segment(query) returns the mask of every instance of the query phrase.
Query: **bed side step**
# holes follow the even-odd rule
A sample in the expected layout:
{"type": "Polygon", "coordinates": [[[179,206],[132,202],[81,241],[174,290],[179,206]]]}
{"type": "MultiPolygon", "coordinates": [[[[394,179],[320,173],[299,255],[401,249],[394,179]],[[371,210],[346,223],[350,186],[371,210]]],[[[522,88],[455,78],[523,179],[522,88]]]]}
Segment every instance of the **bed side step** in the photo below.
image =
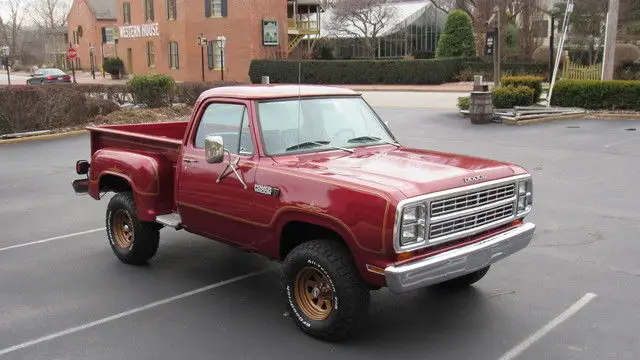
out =
{"type": "Polygon", "coordinates": [[[177,229],[180,229],[182,224],[182,220],[180,214],[173,212],[175,213],[160,215],[156,217],[156,222],[157,222],[165,226],[170,227],[177,229]]]}

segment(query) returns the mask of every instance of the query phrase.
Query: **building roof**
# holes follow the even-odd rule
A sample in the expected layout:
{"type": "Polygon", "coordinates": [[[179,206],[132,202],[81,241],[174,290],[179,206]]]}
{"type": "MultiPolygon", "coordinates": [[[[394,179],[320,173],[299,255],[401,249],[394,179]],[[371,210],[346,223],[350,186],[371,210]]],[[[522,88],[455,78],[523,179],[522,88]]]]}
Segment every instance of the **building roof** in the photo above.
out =
{"type": "Polygon", "coordinates": [[[87,3],[96,16],[97,20],[113,20],[117,19],[117,0],[87,0],[87,3]]]}
{"type": "Polygon", "coordinates": [[[279,84],[267,85],[258,84],[254,85],[232,86],[226,86],[214,88],[207,90],[201,94],[200,98],[217,97],[251,99],[286,98],[316,96],[350,96],[359,95],[359,93],[349,89],[337,87],[314,85],[287,85],[279,84]]]}
{"type": "MultiPolygon", "coordinates": [[[[403,1],[399,1],[385,5],[391,7],[395,13],[394,18],[387,23],[384,30],[379,33],[378,36],[384,36],[396,31],[405,24],[413,22],[417,18],[422,15],[425,11],[433,6],[432,2],[429,0],[407,0],[403,1]]],[[[344,33],[336,34],[331,28],[331,19],[335,16],[331,8],[327,8],[322,16],[324,21],[321,21],[321,37],[352,37],[344,33]]],[[[347,29],[361,35],[361,31],[352,25],[347,28],[347,29]]]]}

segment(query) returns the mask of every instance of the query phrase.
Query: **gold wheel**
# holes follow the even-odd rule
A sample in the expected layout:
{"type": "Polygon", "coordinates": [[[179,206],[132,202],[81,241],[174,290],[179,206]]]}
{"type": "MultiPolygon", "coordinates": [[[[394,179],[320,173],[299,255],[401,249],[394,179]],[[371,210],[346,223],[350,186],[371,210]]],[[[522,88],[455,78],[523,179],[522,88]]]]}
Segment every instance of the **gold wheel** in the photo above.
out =
{"type": "Polygon", "coordinates": [[[132,245],[134,236],[133,231],[133,222],[131,218],[126,211],[122,210],[118,210],[113,217],[113,224],[112,222],[114,237],[114,241],[118,247],[124,249],[128,249],[132,245]]]}
{"type": "Polygon", "coordinates": [[[295,282],[295,297],[300,309],[304,312],[306,316],[315,321],[320,321],[328,318],[333,308],[333,293],[331,284],[325,276],[318,270],[312,267],[305,267],[297,274],[295,282]]]}

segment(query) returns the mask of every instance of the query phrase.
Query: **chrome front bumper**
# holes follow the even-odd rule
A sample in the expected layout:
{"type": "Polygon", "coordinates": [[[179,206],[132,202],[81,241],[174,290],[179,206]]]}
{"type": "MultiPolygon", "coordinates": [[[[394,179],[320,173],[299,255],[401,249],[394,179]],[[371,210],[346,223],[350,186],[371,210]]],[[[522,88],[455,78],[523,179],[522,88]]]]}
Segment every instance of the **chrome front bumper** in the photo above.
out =
{"type": "Polygon", "coordinates": [[[476,243],[449,251],[409,264],[398,266],[391,266],[385,269],[385,275],[387,286],[391,292],[398,294],[439,283],[474,272],[509,256],[527,247],[531,241],[535,232],[536,224],[526,223],[518,227],[476,243]]]}

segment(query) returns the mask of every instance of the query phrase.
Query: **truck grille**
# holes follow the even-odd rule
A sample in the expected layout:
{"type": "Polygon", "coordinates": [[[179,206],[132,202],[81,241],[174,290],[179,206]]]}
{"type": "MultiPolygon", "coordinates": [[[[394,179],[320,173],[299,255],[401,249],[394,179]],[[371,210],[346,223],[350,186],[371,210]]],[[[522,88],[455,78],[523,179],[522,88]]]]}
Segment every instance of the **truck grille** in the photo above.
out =
{"type": "Polygon", "coordinates": [[[515,196],[516,189],[515,184],[512,183],[463,195],[431,202],[430,211],[430,216],[432,217],[445,215],[481,206],[509,198],[515,196]]]}
{"type": "Polygon", "coordinates": [[[499,206],[486,210],[472,214],[453,218],[448,220],[432,223],[429,228],[429,238],[431,241],[461,232],[469,230],[501,220],[509,218],[514,214],[514,204],[509,202],[508,204],[499,206]]]}

